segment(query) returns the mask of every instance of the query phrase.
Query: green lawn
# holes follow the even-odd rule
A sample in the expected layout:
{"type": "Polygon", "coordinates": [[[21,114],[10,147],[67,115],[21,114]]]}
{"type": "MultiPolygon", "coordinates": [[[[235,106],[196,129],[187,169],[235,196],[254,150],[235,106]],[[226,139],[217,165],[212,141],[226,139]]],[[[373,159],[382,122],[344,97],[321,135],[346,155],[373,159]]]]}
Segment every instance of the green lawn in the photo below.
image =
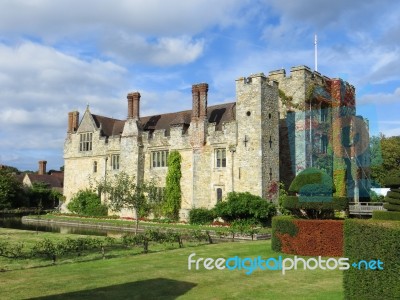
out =
{"type": "Polygon", "coordinates": [[[280,254],[272,251],[270,241],[259,241],[255,242],[246,242],[226,243],[198,246],[153,253],[127,256],[103,260],[64,264],[53,266],[4,272],[0,273],[0,299],[22,299],[31,298],[54,299],[235,299],[343,299],[342,280],[342,271],[307,270],[288,271],[284,276],[280,271],[256,271],[250,275],[245,275],[244,271],[214,270],[188,270],[187,263],[189,254],[195,252],[197,257],[225,258],[237,255],[241,257],[276,257],[280,254]]]}

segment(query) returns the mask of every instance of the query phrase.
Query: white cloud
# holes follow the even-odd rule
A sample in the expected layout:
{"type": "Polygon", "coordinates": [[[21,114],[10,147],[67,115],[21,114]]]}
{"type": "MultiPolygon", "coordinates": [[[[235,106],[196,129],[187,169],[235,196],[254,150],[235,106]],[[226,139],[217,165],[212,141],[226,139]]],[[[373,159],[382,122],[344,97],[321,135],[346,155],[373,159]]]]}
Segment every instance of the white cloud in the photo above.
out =
{"type": "Polygon", "coordinates": [[[195,34],[211,26],[226,26],[236,23],[240,16],[239,12],[243,6],[250,2],[246,0],[221,0],[217,1],[209,0],[193,0],[189,1],[173,0],[166,1],[160,0],[138,0],[134,1],[124,0],[111,1],[107,0],[61,0],[57,1],[49,0],[31,1],[15,0],[0,4],[0,27],[2,32],[23,32],[44,37],[62,38],[64,36],[75,35],[79,33],[101,31],[114,28],[123,28],[127,31],[152,35],[170,35],[195,34]]]}
{"type": "Polygon", "coordinates": [[[168,37],[164,37],[157,39],[154,41],[149,41],[138,35],[131,35],[121,31],[119,34],[113,34],[102,38],[101,46],[108,55],[116,57],[123,60],[124,62],[144,64],[150,64],[162,66],[166,66],[189,63],[197,59],[202,54],[204,46],[204,40],[201,39],[195,40],[187,36],[174,38],[168,37]]]}
{"type": "Polygon", "coordinates": [[[87,103],[94,104],[96,110],[117,117],[125,117],[126,105],[126,93],[129,93],[127,70],[111,62],[106,62],[97,60],[85,61],[63,53],[53,48],[28,42],[23,42],[13,47],[0,44],[0,101],[1,109],[0,128],[1,126],[0,152],[5,153],[1,158],[4,163],[13,163],[17,157],[25,161],[21,156],[33,157],[50,156],[56,165],[62,165],[62,149],[66,131],[68,111],[78,109],[82,113],[87,103]]]}
{"type": "Polygon", "coordinates": [[[398,88],[392,93],[383,93],[367,94],[361,97],[358,101],[360,105],[369,104],[380,104],[378,105],[394,103],[395,104],[399,104],[400,102],[400,88],[398,88]]]}

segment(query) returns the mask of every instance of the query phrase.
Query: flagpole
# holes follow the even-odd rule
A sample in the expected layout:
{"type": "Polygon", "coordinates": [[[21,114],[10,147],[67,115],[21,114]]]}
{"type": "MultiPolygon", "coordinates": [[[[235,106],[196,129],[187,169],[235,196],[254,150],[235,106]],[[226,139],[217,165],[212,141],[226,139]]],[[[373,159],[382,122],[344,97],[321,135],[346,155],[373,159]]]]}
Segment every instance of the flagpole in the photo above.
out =
{"type": "Polygon", "coordinates": [[[318,71],[318,67],[317,54],[318,56],[317,47],[317,34],[315,34],[314,44],[315,52],[315,71],[318,71]]]}

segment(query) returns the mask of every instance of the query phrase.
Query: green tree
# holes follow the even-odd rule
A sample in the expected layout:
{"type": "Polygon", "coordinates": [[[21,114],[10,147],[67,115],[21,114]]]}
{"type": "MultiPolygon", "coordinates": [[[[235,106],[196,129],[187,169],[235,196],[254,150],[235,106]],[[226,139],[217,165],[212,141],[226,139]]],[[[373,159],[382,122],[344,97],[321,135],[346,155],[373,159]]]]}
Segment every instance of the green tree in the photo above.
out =
{"type": "Polygon", "coordinates": [[[52,190],[47,183],[41,182],[34,182],[30,188],[28,188],[28,193],[30,201],[30,205],[31,207],[52,208],[54,207],[54,201],[52,197],[52,190]]]}
{"type": "Polygon", "coordinates": [[[104,193],[106,193],[110,208],[115,211],[119,211],[122,209],[129,209],[134,211],[134,217],[136,221],[135,233],[137,234],[139,223],[139,214],[148,204],[148,198],[149,192],[153,190],[154,184],[150,182],[137,183],[136,179],[124,172],[119,172],[112,180],[104,181],[99,184],[99,189],[104,193]]]}
{"type": "Polygon", "coordinates": [[[370,138],[371,166],[371,177],[378,185],[385,186],[385,178],[389,176],[400,176],[400,136],[387,137],[382,134],[378,137],[375,136],[370,138]]]}
{"type": "Polygon", "coordinates": [[[18,181],[14,174],[8,169],[0,169],[0,209],[6,209],[20,207],[26,205],[26,198],[22,183],[18,181]]]}
{"type": "Polygon", "coordinates": [[[166,179],[165,200],[163,210],[165,216],[174,220],[179,220],[179,211],[181,207],[181,193],[180,180],[182,176],[181,169],[181,154],[177,151],[173,151],[169,153],[168,160],[168,171],[166,179]]]}

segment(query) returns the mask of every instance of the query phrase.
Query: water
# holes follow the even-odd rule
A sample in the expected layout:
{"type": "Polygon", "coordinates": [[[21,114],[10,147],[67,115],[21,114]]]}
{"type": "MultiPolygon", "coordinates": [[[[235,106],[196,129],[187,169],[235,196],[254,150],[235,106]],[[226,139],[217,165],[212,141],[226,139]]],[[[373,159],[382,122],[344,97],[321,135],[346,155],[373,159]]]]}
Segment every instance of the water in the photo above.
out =
{"type": "Polygon", "coordinates": [[[65,234],[93,235],[96,236],[111,236],[115,237],[124,234],[119,231],[105,230],[88,228],[84,228],[67,226],[61,226],[53,224],[51,225],[37,224],[24,224],[21,220],[21,216],[9,215],[0,215],[0,228],[7,228],[25,230],[47,232],[53,232],[65,234]]]}

